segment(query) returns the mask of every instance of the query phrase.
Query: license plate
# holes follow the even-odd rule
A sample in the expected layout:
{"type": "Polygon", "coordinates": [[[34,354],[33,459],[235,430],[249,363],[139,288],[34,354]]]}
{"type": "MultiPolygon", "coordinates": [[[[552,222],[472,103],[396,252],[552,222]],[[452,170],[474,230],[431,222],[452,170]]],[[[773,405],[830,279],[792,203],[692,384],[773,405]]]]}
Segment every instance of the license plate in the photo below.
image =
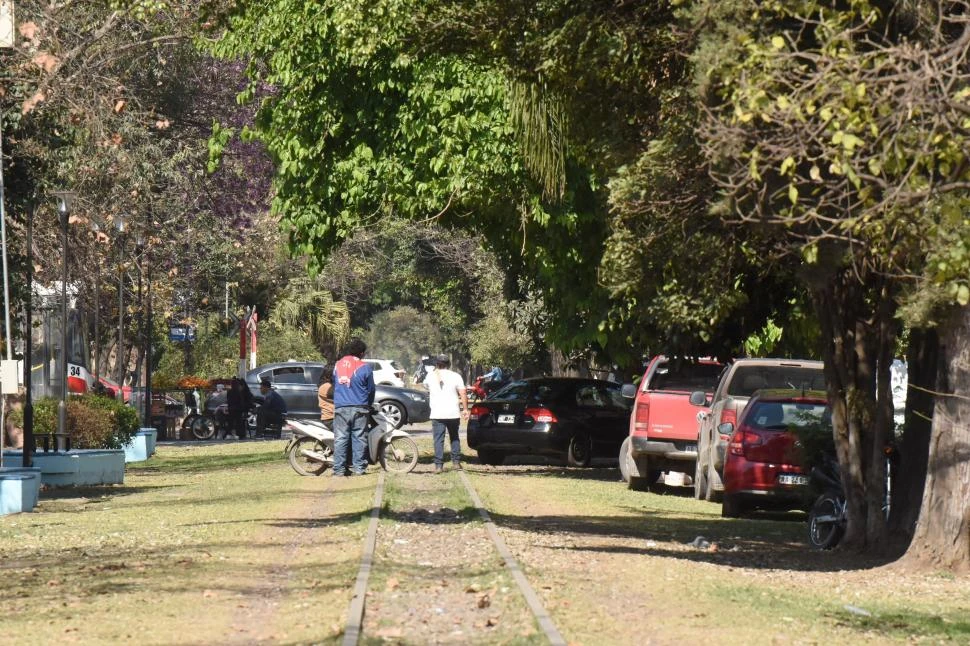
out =
{"type": "Polygon", "coordinates": [[[515,414],[500,414],[497,418],[497,423],[502,424],[515,424],[515,414]]]}
{"type": "Polygon", "coordinates": [[[808,476],[803,475],[782,474],[778,476],[778,483],[784,485],[806,485],[810,482],[808,476]]]}

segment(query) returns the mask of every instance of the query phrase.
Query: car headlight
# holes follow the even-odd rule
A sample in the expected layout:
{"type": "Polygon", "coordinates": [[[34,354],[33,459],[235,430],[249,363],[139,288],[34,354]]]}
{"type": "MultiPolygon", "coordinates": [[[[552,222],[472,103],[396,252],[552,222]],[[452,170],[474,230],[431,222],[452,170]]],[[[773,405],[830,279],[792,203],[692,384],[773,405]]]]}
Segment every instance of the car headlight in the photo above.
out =
{"type": "Polygon", "coordinates": [[[422,402],[426,400],[425,396],[419,393],[414,393],[406,392],[405,395],[411,399],[418,402],[422,402]]]}

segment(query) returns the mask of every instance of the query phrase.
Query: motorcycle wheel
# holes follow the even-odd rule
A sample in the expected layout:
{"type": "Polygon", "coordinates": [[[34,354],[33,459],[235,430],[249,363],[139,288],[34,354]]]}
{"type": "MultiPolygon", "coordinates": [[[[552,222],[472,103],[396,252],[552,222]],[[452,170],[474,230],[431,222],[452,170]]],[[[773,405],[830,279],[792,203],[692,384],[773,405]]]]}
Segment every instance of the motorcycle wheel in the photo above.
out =
{"type": "Polygon", "coordinates": [[[809,513],[809,540],[812,547],[818,550],[829,550],[836,546],[841,538],[844,531],[843,520],[841,510],[843,504],[837,495],[832,493],[827,493],[820,496],[816,501],[809,513]]]}
{"type": "Polygon", "coordinates": [[[379,461],[385,471],[400,473],[410,473],[417,464],[419,455],[418,446],[411,437],[396,437],[383,444],[380,450],[379,461]]]}
{"type": "Polygon", "coordinates": [[[199,416],[191,423],[191,432],[193,437],[198,440],[205,440],[212,439],[215,434],[216,428],[214,421],[210,418],[199,416]]]}
{"type": "Polygon", "coordinates": [[[309,437],[302,437],[291,443],[287,457],[292,468],[301,476],[320,475],[328,468],[329,464],[304,455],[303,451],[311,451],[324,454],[332,461],[333,451],[331,447],[322,442],[309,437]]]}

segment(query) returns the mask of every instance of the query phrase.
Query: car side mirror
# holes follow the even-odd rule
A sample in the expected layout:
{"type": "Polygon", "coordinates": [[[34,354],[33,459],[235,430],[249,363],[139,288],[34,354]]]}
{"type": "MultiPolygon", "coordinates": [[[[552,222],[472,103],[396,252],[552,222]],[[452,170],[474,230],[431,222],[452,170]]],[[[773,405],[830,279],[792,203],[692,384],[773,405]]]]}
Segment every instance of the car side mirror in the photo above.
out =
{"type": "Polygon", "coordinates": [[[726,422],[721,424],[717,427],[718,433],[722,435],[731,435],[734,430],[734,424],[730,422],[726,422]]]}
{"type": "Polygon", "coordinates": [[[707,406],[711,404],[707,399],[706,393],[702,391],[695,391],[690,394],[689,399],[689,403],[695,406],[707,406]]]}
{"type": "Polygon", "coordinates": [[[636,387],[633,383],[622,384],[621,390],[621,394],[623,397],[633,399],[636,395],[636,387]]]}

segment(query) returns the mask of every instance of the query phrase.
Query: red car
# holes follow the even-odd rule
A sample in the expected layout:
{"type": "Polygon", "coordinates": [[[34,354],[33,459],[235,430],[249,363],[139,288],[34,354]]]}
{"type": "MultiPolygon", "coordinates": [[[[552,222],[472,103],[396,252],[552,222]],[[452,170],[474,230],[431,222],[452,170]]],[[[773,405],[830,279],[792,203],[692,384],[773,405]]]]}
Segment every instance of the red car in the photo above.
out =
{"type": "Polygon", "coordinates": [[[805,508],[809,503],[809,478],[803,466],[799,434],[809,432],[832,433],[831,416],[825,392],[819,391],[764,390],[758,392],[750,399],[739,418],[737,427],[730,430],[730,439],[724,465],[722,517],[737,517],[752,509],[788,509],[805,508]]]}

